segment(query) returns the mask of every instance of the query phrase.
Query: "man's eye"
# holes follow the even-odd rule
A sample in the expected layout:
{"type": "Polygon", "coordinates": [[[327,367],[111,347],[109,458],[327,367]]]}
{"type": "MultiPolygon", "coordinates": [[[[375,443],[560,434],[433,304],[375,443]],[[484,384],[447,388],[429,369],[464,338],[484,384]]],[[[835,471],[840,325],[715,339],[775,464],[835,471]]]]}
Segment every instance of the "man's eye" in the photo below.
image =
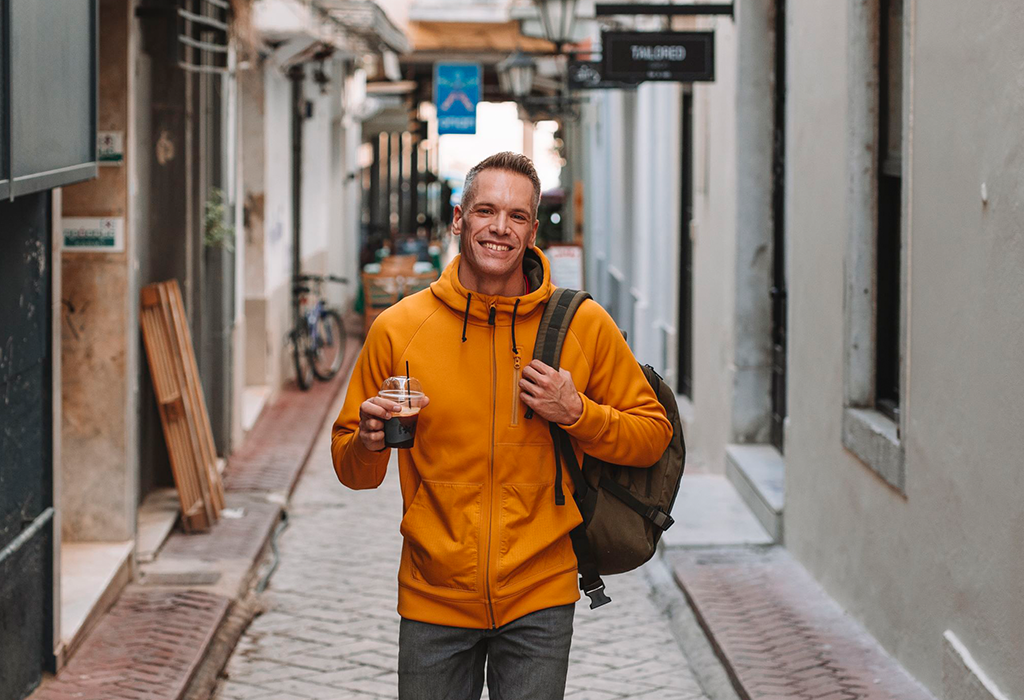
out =
{"type": "Polygon", "coordinates": [[[526,217],[522,215],[517,215],[519,214],[515,215],[512,217],[519,221],[525,221],[526,219],[526,217]]]}

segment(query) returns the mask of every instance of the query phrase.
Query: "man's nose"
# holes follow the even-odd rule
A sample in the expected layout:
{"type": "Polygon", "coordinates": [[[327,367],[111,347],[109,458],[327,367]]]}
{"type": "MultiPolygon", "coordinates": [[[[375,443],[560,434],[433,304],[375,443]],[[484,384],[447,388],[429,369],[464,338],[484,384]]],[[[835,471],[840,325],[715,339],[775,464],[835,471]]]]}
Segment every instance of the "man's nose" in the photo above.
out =
{"type": "Polygon", "coordinates": [[[509,232],[509,226],[508,217],[505,213],[500,213],[495,217],[493,230],[500,235],[503,235],[509,232]]]}

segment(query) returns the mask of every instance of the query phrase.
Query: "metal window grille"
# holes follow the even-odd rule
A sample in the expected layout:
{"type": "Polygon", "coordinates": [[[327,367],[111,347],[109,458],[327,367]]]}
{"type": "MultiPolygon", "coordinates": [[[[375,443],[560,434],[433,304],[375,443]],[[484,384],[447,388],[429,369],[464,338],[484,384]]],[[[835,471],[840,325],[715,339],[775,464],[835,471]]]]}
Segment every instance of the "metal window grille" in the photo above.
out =
{"type": "Polygon", "coordinates": [[[179,0],[177,9],[178,51],[178,65],[184,70],[203,73],[224,74],[229,73],[229,42],[231,15],[231,6],[228,0],[179,0]]]}

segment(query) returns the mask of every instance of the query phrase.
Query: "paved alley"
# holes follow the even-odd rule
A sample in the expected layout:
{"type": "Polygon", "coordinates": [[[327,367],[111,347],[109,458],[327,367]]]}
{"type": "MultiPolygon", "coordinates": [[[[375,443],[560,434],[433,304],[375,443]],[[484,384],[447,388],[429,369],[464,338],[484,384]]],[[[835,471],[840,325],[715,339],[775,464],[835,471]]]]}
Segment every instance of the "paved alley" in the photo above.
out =
{"type": "MultiPolygon", "coordinates": [[[[214,696],[217,700],[391,698],[397,697],[397,568],[401,545],[399,526],[401,502],[394,464],[380,490],[353,493],[339,484],[329,464],[329,419],[289,506],[289,527],[280,537],[281,564],[262,597],[266,611],[252,622],[236,649],[214,696]]],[[[580,700],[604,700],[614,698],[657,698],[661,700],[706,700],[687,662],[650,597],[650,589],[641,571],[609,579],[609,589],[615,603],[596,612],[579,603],[566,696],[580,700]]]]}

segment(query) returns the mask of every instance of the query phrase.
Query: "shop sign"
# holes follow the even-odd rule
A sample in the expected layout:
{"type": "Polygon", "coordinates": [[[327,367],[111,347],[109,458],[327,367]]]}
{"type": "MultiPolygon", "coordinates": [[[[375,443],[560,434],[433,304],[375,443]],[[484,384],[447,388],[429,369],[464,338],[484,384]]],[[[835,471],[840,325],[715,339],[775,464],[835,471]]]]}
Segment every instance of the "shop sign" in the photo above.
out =
{"type": "Polygon", "coordinates": [[[602,63],[598,61],[570,61],[568,65],[568,82],[570,90],[622,89],[635,88],[635,84],[616,81],[605,80],[602,74],[602,63]]]}
{"type": "Polygon", "coordinates": [[[68,252],[124,252],[124,240],[125,220],[121,217],[111,218],[77,217],[75,218],[62,218],[63,244],[63,249],[68,252]]]}
{"type": "Polygon", "coordinates": [[[434,91],[439,135],[450,134],[475,134],[477,105],[481,99],[482,81],[482,72],[480,64],[472,63],[437,63],[434,72],[434,91]]]}
{"type": "Polygon", "coordinates": [[[549,271],[551,283],[558,287],[580,290],[584,288],[583,269],[584,260],[582,247],[574,244],[554,244],[549,246],[543,251],[549,262],[549,271]]]}
{"type": "Polygon", "coordinates": [[[714,81],[714,32],[606,32],[602,34],[603,46],[603,75],[606,80],[633,82],[656,81],[692,82],[714,81]]]}
{"type": "Polygon", "coordinates": [[[122,165],[124,161],[124,131],[100,131],[97,135],[97,157],[99,165],[116,166],[122,165]]]}

